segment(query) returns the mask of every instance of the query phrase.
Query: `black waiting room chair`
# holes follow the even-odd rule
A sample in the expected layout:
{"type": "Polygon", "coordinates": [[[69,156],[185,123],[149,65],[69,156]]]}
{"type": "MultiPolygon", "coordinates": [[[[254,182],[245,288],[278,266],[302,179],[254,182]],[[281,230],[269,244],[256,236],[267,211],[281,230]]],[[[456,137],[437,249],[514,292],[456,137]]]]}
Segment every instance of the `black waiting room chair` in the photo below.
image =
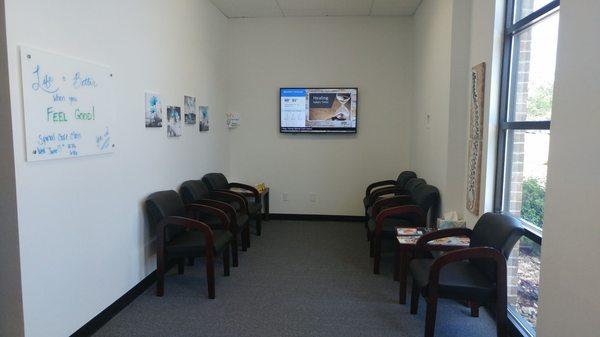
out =
{"type": "MultiPolygon", "coordinates": [[[[183,183],[180,188],[180,194],[183,200],[186,205],[195,204],[199,204],[206,205],[217,208],[226,213],[230,221],[230,230],[233,235],[232,252],[233,266],[238,267],[238,236],[240,236],[242,245],[242,250],[246,251],[250,241],[249,224],[249,217],[242,197],[233,193],[216,191],[211,192],[205,184],[200,180],[191,180],[183,183]]],[[[218,228],[220,225],[220,219],[212,214],[200,214],[198,220],[207,223],[213,228],[218,228]]]]}
{"type": "Polygon", "coordinates": [[[368,208],[373,205],[376,200],[383,195],[388,194],[406,194],[405,186],[408,181],[413,178],[417,178],[416,172],[411,171],[404,171],[399,174],[396,180],[388,180],[378,181],[371,184],[367,187],[365,195],[363,199],[363,203],[365,210],[365,214],[368,219],[369,214],[367,212],[368,208]]]}
{"type": "Polygon", "coordinates": [[[426,185],[427,183],[423,178],[409,178],[403,186],[402,188],[398,187],[392,188],[391,189],[385,188],[377,190],[372,193],[367,206],[365,214],[365,223],[368,230],[369,220],[374,219],[382,209],[396,205],[406,204],[408,200],[412,200],[412,196],[416,189],[422,185],[426,185]]]}
{"type": "Polygon", "coordinates": [[[470,248],[456,250],[442,255],[435,259],[431,258],[421,258],[413,259],[410,263],[410,271],[413,277],[411,305],[411,314],[417,314],[420,295],[424,296],[427,303],[425,337],[433,337],[434,333],[438,298],[447,298],[469,302],[476,307],[485,304],[496,304],[497,337],[506,337],[507,327],[507,260],[511,251],[524,232],[523,227],[519,220],[511,216],[494,213],[486,213],[478,221],[473,229],[459,228],[441,230],[423,235],[417,242],[417,251],[425,251],[427,243],[435,239],[453,236],[465,236],[470,237],[470,248]]]}
{"type": "Polygon", "coordinates": [[[371,254],[374,259],[374,273],[379,274],[381,255],[381,245],[382,239],[387,239],[394,240],[397,236],[396,231],[396,227],[404,227],[415,228],[428,226],[428,215],[435,219],[440,200],[439,190],[435,186],[424,184],[417,187],[412,191],[411,195],[402,195],[383,199],[375,203],[372,213],[375,218],[371,218],[368,223],[369,234],[371,246],[371,254]]]}
{"type": "Polygon", "coordinates": [[[244,191],[243,193],[235,192],[237,194],[244,197],[246,200],[246,206],[250,218],[255,220],[256,224],[256,234],[260,237],[262,229],[262,205],[261,194],[255,187],[245,184],[234,182],[229,182],[223,173],[208,173],[201,179],[211,191],[225,191],[232,192],[231,189],[236,188],[244,191]]]}
{"type": "Polygon", "coordinates": [[[158,231],[157,238],[157,296],[164,296],[164,276],[169,260],[173,259],[178,262],[179,274],[184,273],[185,258],[206,257],[206,267],[208,290],[208,298],[215,299],[215,287],[214,264],[215,255],[223,254],[224,276],[229,276],[229,249],[231,245],[233,236],[229,230],[229,220],[225,212],[211,206],[194,204],[186,206],[176,191],[161,191],[154,193],[147,197],[145,204],[150,224],[156,227],[158,231]],[[211,214],[220,220],[219,229],[213,229],[206,223],[196,220],[198,214],[211,214]]]}

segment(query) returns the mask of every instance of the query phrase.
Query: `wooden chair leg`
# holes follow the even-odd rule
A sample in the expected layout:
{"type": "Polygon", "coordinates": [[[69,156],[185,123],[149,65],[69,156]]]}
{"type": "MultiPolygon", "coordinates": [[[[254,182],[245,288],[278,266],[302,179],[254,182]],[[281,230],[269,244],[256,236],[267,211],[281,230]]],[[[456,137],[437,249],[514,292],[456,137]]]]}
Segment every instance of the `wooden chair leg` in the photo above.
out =
{"type": "Polygon", "coordinates": [[[381,242],[375,238],[371,241],[375,241],[374,248],[374,271],[373,269],[374,274],[379,274],[380,272],[381,249],[381,242]]]}
{"type": "Polygon", "coordinates": [[[261,236],[262,230],[262,215],[260,212],[257,214],[256,223],[257,236],[261,236]]]}
{"type": "Polygon", "coordinates": [[[193,257],[189,257],[191,258],[188,258],[188,266],[194,266],[195,260],[193,257]]]}
{"type": "Polygon", "coordinates": [[[425,332],[425,337],[434,337],[435,323],[436,319],[437,303],[437,297],[432,297],[427,299],[427,309],[426,313],[425,332]]]}
{"type": "Polygon", "coordinates": [[[251,244],[250,226],[250,225],[249,223],[246,231],[246,247],[249,248],[250,248],[251,244]]]}
{"type": "Polygon", "coordinates": [[[411,305],[410,312],[413,316],[414,315],[418,313],[418,309],[420,297],[420,291],[413,279],[411,295],[411,305]]]}
{"type": "MultiPolygon", "coordinates": [[[[232,263],[233,267],[238,267],[239,260],[238,259],[238,248],[237,233],[233,238],[230,246],[231,246],[232,263]]],[[[240,233],[242,237],[243,235],[243,234],[240,233]]],[[[243,238],[242,238],[242,242],[243,242],[243,238]]]]}
{"type": "MultiPolygon", "coordinates": [[[[208,298],[210,299],[214,299],[215,297],[215,285],[214,264],[213,257],[211,251],[211,254],[207,254],[206,265],[207,278],[208,292],[208,298]]],[[[207,249],[211,249],[213,248],[209,248],[207,249]]]]}
{"type": "Polygon", "coordinates": [[[249,227],[247,226],[242,229],[241,233],[242,251],[247,251],[248,241],[248,239],[249,227]]]}
{"type": "Polygon", "coordinates": [[[178,273],[179,275],[184,274],[185,266],[185,258],[180,258],[178,262],[178,273]]]}
{"type": "Polygon", "coordinates": [[[497,337],[507,337],[507,303],[506,294],[497,300],[497,309],[496,313],[497,329],[497,337]]]}
{"type": "Polygon", "coordinates": [[[156,292],[157,296],[162,297],[164,294],[164,281],[165,263],[165,259],[164,254],[162,254],[159,250],[157,257],[157,285],[156,292]]]}
{"type": "Polygon", "coordinates": [[[226,246],[222,253],[223,263],[224,272],[224,276],[230,276],[230,260],[229,245],[227,248],[226,246]]]}
{"type": "Polygon", "coordinates": [[[470,301],[469,300],[469,305],[471,312],[471,316],[474,317],[479,317],[479,306],[476,302],[470,301]]]}

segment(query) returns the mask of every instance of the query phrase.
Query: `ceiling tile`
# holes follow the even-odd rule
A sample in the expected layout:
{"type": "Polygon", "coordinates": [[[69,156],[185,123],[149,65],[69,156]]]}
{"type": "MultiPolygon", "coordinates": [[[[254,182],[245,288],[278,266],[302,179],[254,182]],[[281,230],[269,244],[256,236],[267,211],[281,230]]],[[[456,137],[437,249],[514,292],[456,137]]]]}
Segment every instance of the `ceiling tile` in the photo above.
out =
{"type": "Polygon", "coordinates": [[[418,7],[422,0],[374,0],[372,9],[371,10],[371,15],[377,16],[408,15],[413,15],[418,7]]]}
{"type": "Polygon", "coordinates": [[[214,5],[226,16],[229,18],[252,17],[264,17],[283,16],[282,12],[277,4],[276,0],[211,0],[214,5]]]}
{"type": "Polygon", "coordinates": [[[372,4],[373,0],[301,0],[303,1],[295,0],[276,0],[286,15],[288,10],[303,10],[314,11],[321,10],[325,13],[330,12],[337,12],[358,13],[356,15],[368,15],[370,9],[372,4]]]}
{"type": "Polygon", "coordinates": [[[420,4],[421,0],[211,0],[215,6],[221,10],[225,16],[230,18],[249,17],[297,16],[362,16],[373,15],[377,16],[412,15],[420,4]]]}

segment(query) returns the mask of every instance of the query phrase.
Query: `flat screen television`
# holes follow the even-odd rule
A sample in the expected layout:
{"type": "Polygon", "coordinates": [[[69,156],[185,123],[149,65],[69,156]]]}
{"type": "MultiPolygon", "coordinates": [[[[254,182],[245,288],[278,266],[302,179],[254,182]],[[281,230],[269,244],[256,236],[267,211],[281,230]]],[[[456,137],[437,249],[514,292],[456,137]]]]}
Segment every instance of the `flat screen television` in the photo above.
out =
{"type": "Polygon", "coordinates": [[[357,133],[357,120],[358,88],[280,88],[280,133],[357,133]]]}

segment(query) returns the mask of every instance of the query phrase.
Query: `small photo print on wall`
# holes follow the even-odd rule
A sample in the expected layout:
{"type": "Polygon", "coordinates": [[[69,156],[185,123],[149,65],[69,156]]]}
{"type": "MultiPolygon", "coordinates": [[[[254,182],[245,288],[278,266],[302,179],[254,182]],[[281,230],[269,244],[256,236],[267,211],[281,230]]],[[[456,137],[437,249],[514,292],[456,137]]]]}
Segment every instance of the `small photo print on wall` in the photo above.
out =
{"type": "Polygon", "coordinates": [[[200,112],[199,129],[200,132],[207,131],[209,131],[209,107],[207,106],[200,106],[199,109],[200,112]]]}
{"type": "Polygon", "coordinates": [[[185,124],[192,125],[196,124],[196,97],[184,96],[184,112],[185,124]]]}
{"type": "Polygon", "coordinates": [[[168,137],[178,137],[182,135],[181,108],[176,106],[167,106],[167,131],[168,137]]]}
{"type": "Polygon", "coordinates": [[[162,127],[162,120],[163,116],[162,107],[162,103],[159,94],[147,93],[145,95],[145,126],[148,128],[152,128],[156,127],[158,128],[162,127]]]}

